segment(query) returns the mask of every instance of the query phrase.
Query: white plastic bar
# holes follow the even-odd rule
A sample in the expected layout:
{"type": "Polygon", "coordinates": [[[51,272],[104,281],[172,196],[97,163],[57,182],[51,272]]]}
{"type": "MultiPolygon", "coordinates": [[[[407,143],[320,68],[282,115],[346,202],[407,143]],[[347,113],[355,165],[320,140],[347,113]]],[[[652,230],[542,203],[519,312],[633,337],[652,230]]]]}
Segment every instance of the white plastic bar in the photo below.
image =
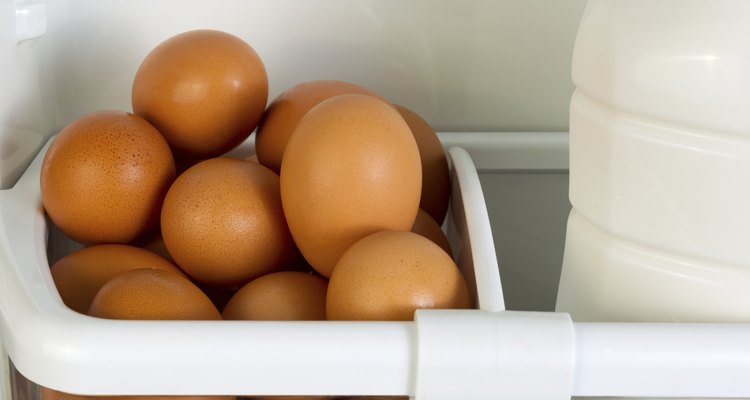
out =
{"type": "Polygon", "coordinates": [[[459,146],[469,152],[478,171],[507,170],[532,171],[536,170],[551,171],[567,171],[569,163],[568,132],[437,132],[438,136],[446,149],[455,146],[459,146]]]}
{"type": "Polygon", "coordinates": [[[497,313],[462,310],[418,310],[415,319],[417,330],[417,351],[416,400],[490,399],[541,400],[568,400],[571,392],[574,356],[574,341],[572,323],[567,314],[559,313],[525,312],[508,311],[497,313]]]}
{"type": "Polygon", "coordinates": [[[750,324],[610,323],[575,323],[576,355],[575,379],[573,389],[573,396],[672,397],[750,397],[750,324]]]}

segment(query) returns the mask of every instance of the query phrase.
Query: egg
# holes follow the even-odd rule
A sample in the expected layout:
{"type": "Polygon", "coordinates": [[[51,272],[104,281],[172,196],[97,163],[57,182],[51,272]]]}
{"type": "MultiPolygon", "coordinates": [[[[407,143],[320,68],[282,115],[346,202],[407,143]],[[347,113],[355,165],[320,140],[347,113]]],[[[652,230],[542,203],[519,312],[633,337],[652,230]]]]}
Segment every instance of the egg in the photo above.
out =
{"type": "Polygon", "coordinates": [[[298,255],[283,213],[280,196],[279,177],[269,169],[257,163],[231,158],[213,158],[196,164],[177,178],[165,197],[161,217],[162,238],[169,253],[180,268],[197,281],[214,286],[239,286],[256,277],[279,270],[298,255]]]}
{"type": "Polygon", "coordinates": [[[136,395],[134,396],[100,396],[99,398],[102,400],[234,400],[237,398],[234,396],[177,396],[173,395],[155,396],[148,396],[136,395]]]}
{"type": "Polygon", "coordinates": [[[427,238],[437,244],[448,254],[452,257],[452,251],[450,243],[445,234],[435,220],[425,211],[420,208],[414,223],[412,227],[411,231],[427,238]]]}
{"type": "Polygon", "coordinates": [[[83,248],[67,255],[55,262],[50,269],[52,277],[58,292],[65,305],[75,311],[85,314],[97,292],[107,281],[124,272],[140,268],[150,268],[166,270],[178,273],[182,273],[177,267],[162,257],[150,251],[129,245],[113,244],[103,244],[83,248]]]}
{"type": "Polygon", "coordinates": [[[81,400],[98,399],[98,397],[77,395],[58,391],[53,389],[42,386],[39,386],[38,391],[39,394],[38,397],[39,400],[81,400]]]}
{"type": "Polygon", "coordinates": [[[430,214],[438,224],[442,224],[447,212],[450,195],[450,175],[447,157],[439,138],[430,125],[421,117],[410,109],[399,105],[394,105],[409,126],[417,143],[419,149],[423,175],[420,207],[430,214]]]}
{"type": "Polygon", "coordinates": [[[329,282],[326,303],[326,311],[328,320],[413,320],[414,310],[427,308],[446,309],[470,308],[471,304],[467,283],[451,257],[437,245],[428,239],[413,232],[393,231],[381,231],[359,240],[346,251],[335,267],[329,282]]]}
{"type": "Polygon", "coordinates": [[[421,189],[421,166],[418,148],[407,124],[390,104],[374,97],[357,94],[346,94],[327,99],[314,107],[301,119],[287,146],[281,168],[281,198],[284,212],[294,240],[303,256],[318,273],[329,278],[336,263],[346,249],[363,237],[380,230],[410,230],[417,214],[421,189]]]}
{"type": "Polygon", "coordinates": [[[128,271],[116,276],[105,283],[98,292],[94,298],[89,309],[88,314],[95,317],[111,319],[138,320],[222,320],[221,315],[209,298],[196,286],[183,275],[171,271],[144,268],[128,271]]]}
{"type": "Polygon", "coordinates": [[[282,271],[265,275],[255,279],[242,287],[231,299],[227,304],[222,313],[224,319],[229,320],[325,320],[325,304],[327,285],[327,280],[318,276],[301,272],[291,271],[282,271]]]}
{"type": "Polygon", "coordinates": [[[175,263],[171,256],[168,252],[164,243],[160,230],[150,234],[146,236],[141,240],[135,243],[138,247],[145,249],[154,253],[162,257],[172,263],[175,263]]]}
{"type": "Polygon", "coordinates": [[[276,172],[280,172],[281,164],[286,146],[300,119],[312,108],[324,100],[342,94],[360,94],[379,97],[376,93],[364,87],[349,82],[334,80],[317,80],[300,83],[286,90],[277,96],[268,107],[258,127],[255,139],[256,150],[259,162],[276,172]]]}
{"type": "Polygon", "coordinates": [[[345,399],[349,399],[338,396],[279,396],[273,395],[275,396],[253,396],[243,398],[246,400],[322,400],[345,399]]]}
{"type": "Polygon", "coordinates": [[[256,396],[244,397],[245,400],[322,400],[345,399],[349,398],[343,398],[339,396],[305,396],[307,395],[299,396],[278,396],[275,395],[271,396],[256,396]]]}
{"type": "Polygon", "coordinates": [[[80,117],[63,128],[48,148],[43,161],[40,174],[41,199],[45,210],[52,222],[65,234],[72,239],[85,244],[108,243],[128,243],[150,230],[157,222],[164,195],[175,177],[175,165],[171,151],[158,130],[141,117],[128,113],[116,111],[99,111],[80,117]]]}
{"type": "Polygon", "coordinates": [[[250,45],[237,36],[217,30],[195,30],[179,34],[164,41],[157,46],[144,58],[135,75],[132,87],[132,105],[135,113],[144,117],[159,129],[177,154],[196,158],[207,158],[220,155],[244,141],[256,127],[264,111],[268,97],[268,79],[264,65],[260,57],[250,45]]]}

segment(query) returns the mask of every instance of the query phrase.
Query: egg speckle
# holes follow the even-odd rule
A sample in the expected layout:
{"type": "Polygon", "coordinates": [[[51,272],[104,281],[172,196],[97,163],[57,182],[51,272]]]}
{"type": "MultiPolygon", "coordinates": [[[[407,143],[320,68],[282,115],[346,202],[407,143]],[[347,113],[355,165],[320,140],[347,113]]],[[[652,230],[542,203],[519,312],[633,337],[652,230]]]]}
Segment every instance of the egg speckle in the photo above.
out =
{"type": "Polygon", "coordinates": [[[135,269],[116,276],[105,283],[94,298],[88,312],[89,315],[101,318],[133,320],[218,320],[222,319],[219,312],[209,298],[196,286],[184,276],[171,271],[155,269],[135,269]]]}
{"type": "Polygon", "coordinates": [[[415,309],[425,308],[454,309],[471,307],[467,283],[450,256],[430,240],[412,232],[392,231],[383,231],[368,236],[358,241],[346,251],[334,269],[329,284],[326,302],[327,319],[332,320],[412,320],[415,309]]]}
{"type": "Polygon", "coordinates": [[[327,99],[311,109],[300,121],[286,149],[281,171],[281,196],[284,212],[295,242],[307,261],[322,275],[329,276],[342,253],[356,241],[369,234],[385,229],[410,230],[417,214],[421,189],[421,167],[418,148],[407,124],[390,104],[368,95],[347,94],[327,99]]]}
{"type": "Polygon", "coordinates": [[[205,158],[217,156],[236,146],[249,136],[256,127],[264,111],[268,96],[268,79],[262,60],[252,47],[240,38],[225,32],[213,30],[196,30],[179,34],[164,41],[154,48],[143,60],[135,76],[132,89],[132,103],[134,112],[150,121],[162,132],[172,148],[181,155],[197,158],[205,158]]]}
{"type": "Polygon", "coordinates": [[[396,104],[396,108],[409,126],[413,134],[419,149],[423,175],[420,207],[430,214],[439,225],[443,223],[448,207],[450,195],[450,173],[447,158],[441,142],[434,130],[425,120],[413,111],[405,107],[396,104]]]}
{"type": "Polygon", "coordinates": [[[429,239],[440,246],[446,253],[452,256],[452,250],[448,238],[434,219],[425,211],[420,208],[412,228],[412,232],[419,234],[429,239]]]}
{"type": "Polygon", "coordinates": [[[260,162],[279,174],[285,149],[300,119],[314,106],[329,98],[344,94],[360,94],[379,97],[377,94],[364,87],[349,82],[333,80],[318,80],[300,83],[286,90],[277,96],[268,107],[258,127],[255,144],[259,162],[260,162]]]}
{"type": "Polygon", "coordinates": [[[165,197],[161,218],[162,237],[169,253],[178,265],[191,277],[203,283],[227,287],[241,285],[254,278],[281,269],[298,255],[283,213],[279,189],[279,177],[267,168],[255,162],[229,158],[213,158],[195,165],[178,177],[165,197]]]}
{"type": "Polygon", "coordinates": [[[50,271],[56,287],[63,301],[69,308],[84,314],[88,311],[91,302],[99,290],[107,281],[120,274],[127,271],[140,268],[153,268],[182,273],[176,266],[153,252],[133,246],[116,244],[103,244],[87,247],[66,255],[53,264],[50,271]]]}
{"type": "Polygon", "coordinates": [[[235,293],[222,312],[224,319],[231,320],[325,320],[325,304],[327,285],[327,280],[318,276],[306,273],[293,271],[282,271],[261,276],[248,283],[235,293]]]}
{"type": "Polygon", "coordinates": [[[45,211],[58,228],[70,238],[85,244],[104,243],[129,243],[145,233],[157,223],[161,205],[165,194],[175,176],[175,166],[171,151],[161,134],[148,122],[133,114],[115,111],[99,111],[84,116],[74,121],[61,130],[50,146],[45,156],[40,174],[41,196],[45,211]]]}

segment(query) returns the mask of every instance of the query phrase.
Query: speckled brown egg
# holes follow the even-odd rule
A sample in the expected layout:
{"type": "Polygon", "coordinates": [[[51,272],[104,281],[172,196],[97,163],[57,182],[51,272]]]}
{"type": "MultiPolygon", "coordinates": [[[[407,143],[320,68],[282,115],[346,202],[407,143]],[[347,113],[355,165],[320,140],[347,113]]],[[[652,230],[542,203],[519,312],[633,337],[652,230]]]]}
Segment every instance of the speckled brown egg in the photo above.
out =
{"type": "Polygon", "coordinates": [[[249,136],[256,127],[264,111],[268,97],[268,79],[262,60],[250,45],[238,37],[228,33],[215,30],[196,30],[179,34],[164,41],[157,46],[145,57],[136,73],[132,88],[132,103],[134,112],[150,121],[162,132],[172,148],[179,154],[202,158],[218,156],[239,144],[249,136]]]}
{"type": "Polygon", "coordinates": [[[334,268],[327,294],[327,318],[331,320],[413,320],[414,310],[427,308],[446,309],[470,308],[470,299],[467,284],[451,257],[432,241],[412,232],[392,231],[382,231],[363,238],[348,249],[334,268]]]}
{"type": "Polygon", "coordinates": [[[138,320],[222,320],[221,315],[209,298],[185,276],[174,272],[157,269],[137,269],[120,274],[106,282],[95,296],[89,309],[88,314],[95,317],[111,319],[138,320]]]}
{"type": "Polygon", "coordinates": [[[190,168],[177,178],[165,197],[161,217],[161,229],[164,242],[169,253],[175,261],[188,275],[203,283],[220,286],[232,286],[241,285],[256,277],[279,270],[298,255],[282,210],[279,188],[279,177],[265,166],[249,161],[223,157],[206,160],[190,168]]]}
{"type": "Polygon", "coordinates": [[[283,271],[265,275],[255,279],[242,287],[227,304],[222,313],[224,319],[231,320],[326,320],[325,305],[327,285],[327,280],[318,276],[301,272],[289,271],[283,271]]]}
{"type": "Polygon", "coordinates": [[[420,208],[411,231],[421,235],[429,239],[440,246],[445,252],[452,256],[452,250],[448,238],[434,219],[425,211],[420,208]]]}
{"type": "Polygon", "coordinates": [[[348,94],[331,98],[318,104],[301,119],[287,147],[281,171],[281,194],[284,211],[293,237],[302,254],[315,270],[327,277],[345,250],[362,237],[381,230],[410,230],[417,214],[421,187],[421,166],[417,146],[408,126],[391,105],[374,97],[356,94],[348,94]]]}
{"type": "Polygon", "coordinates": [[[134,269],[145,268],[152,268],[172,271],[181,274],[183,273],[174,265],[162,257],[150,251],[129,245],[111,244],[102,244],[84,248],[66,255],[53,264],[50,271],[58,292],[66,306],[80,313],[87,313],[91,302],[99,290],[107,281],[120,274],[134,269]]]}
{"type": "Polygon", "coordinates": [[[277,96],[268,107],[258,127],[255,144],[259,162],[278,173],[280,169],[284,152],[290,138],[301,118],[311,109],[322,101],[335,96],[345,94],[360,94],[379,97],[376,93],[364,87],[349,82],[334,80],[317,80],[300,83],[286,90],[277,96]]]}
{"type": "Polygon", "coordinates": [[[423,175],[420,207],[429,213],[438,224],[442,224],[448,209],[450,194],[450,173],[447,158],[441,142],[433,129],[426,121],[413,111],[405,107],[396,104],[396,108],[409,126],[417,143],[419,149],[423,175]]]}
{"type": "Polygon", "coordinates": [[[51,144],[43,161],[40,178],[42,200],[46,213],[58,228],[72,239],[85,244],[130,242],[153,227],[158,220],[161,203],[168,188],[175,176],[175,166],[171,151],[161,134],[145,120],[133,114],[116,111],[100,111],[83,116],[63,128],[51,144]]]}

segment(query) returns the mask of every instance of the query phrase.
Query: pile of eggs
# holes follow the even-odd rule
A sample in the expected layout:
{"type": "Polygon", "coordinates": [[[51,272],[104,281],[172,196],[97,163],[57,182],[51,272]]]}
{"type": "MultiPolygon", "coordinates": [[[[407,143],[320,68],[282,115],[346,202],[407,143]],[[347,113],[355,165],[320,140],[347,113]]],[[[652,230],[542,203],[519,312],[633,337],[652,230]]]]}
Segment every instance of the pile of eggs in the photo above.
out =
{"type": "Polygon", "coordinates": [[[440,227],[446,215],[450,190],[448,163],[439,140],[428,124],[411,110],[391,103],[364,87],[341,81],[308,81],[289,88],[268,104],[268,80],[263,62],[250,45],[233,35],[213,29],[181,33],[159,44],[144,59],[135,76],[132,89],[132,112],[97,111],[79,118],[62,129],[45,154],[40,179],[42,203],[49,218],[62,233],[86,247],[61,257],[50,269],[62,301],[73,310],[97,317],[114,319],[273,320],[412,320],[415,308],[467,308],[472,306],[467,285],[452,257],[450,247],[440,227]],[[255,131],[256,155],[251,159],[232,158],[225,154],[245,141],[255,131]]]}

